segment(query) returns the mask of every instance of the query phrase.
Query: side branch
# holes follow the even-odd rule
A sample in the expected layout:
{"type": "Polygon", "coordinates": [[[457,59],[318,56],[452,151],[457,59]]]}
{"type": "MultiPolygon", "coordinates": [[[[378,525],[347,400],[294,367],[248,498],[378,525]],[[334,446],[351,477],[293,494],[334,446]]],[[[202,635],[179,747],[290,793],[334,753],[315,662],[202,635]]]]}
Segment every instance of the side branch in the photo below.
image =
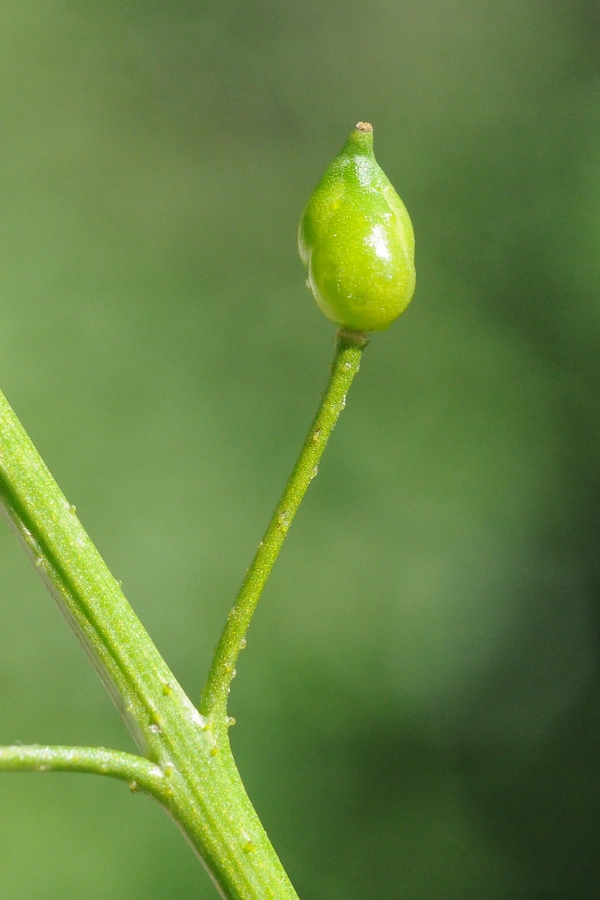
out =
{"type": "Polygon", "coordinates": [[[347,393],[360,366],[362,353],[369,340],[364,332],[339,329],[336,350],[327,386],[292,473],[243,582],[216,649],[200,705],[200,711],[219,732],[227,725],[227,698],[231,681],[235,673],[235,664],[240,651],[245,645],[247,629],[293,519],[312,480],[317,474],[319,462],[340,414],[345,407],[347,393]]]}
{"type": "Polygon", "coordinates": [[[0,746],[0,770],[14,771],[61,772],[76,772],[109,776],[128,782],[132,790],[141,790],[149,793],[161,800],[165,787],[165,776],[161,768],[140,756],[99,747],[47,746],[38,745],[0,746]]]}

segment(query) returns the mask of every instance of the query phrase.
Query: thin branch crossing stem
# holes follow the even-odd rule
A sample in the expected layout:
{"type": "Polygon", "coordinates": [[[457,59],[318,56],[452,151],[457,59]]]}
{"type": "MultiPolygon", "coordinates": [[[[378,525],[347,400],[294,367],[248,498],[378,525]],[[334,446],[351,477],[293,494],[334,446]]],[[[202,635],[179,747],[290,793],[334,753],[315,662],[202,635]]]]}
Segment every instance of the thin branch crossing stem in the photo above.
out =
{"type": "Polygon", "coordinates": [[[200,705],[201,713],[213,722],[217,731],[226,720],[228,694],[240,651],[244,648],[249,624],[297,510],[311,482],[317,474],[319,463],[333,429],[346,403],[347,394],[360,365],[362,353],[368,342],[366,333],[342,329],[338,332],[336,350],[327,386],[294,468],[245,577],[216,649],[200,705]]]}

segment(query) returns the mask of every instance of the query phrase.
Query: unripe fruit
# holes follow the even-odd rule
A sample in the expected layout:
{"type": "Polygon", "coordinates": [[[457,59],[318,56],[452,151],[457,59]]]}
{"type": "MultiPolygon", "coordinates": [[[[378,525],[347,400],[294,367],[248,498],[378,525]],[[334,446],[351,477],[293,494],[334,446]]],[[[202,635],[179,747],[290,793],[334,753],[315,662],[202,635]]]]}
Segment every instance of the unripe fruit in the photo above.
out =
{"type": "Polygon", "coordinates": [[[373,154],[373,130],[371,124],[359,122],[339,154],[328,167],[310,198],[300,222],[298,239],[300,255],[308,271],[307,284],[324,314],[335,323],[355,331],[377,331],[386,329],[407,307],[415,290],[414,234],[407,210],[373,154]]]}

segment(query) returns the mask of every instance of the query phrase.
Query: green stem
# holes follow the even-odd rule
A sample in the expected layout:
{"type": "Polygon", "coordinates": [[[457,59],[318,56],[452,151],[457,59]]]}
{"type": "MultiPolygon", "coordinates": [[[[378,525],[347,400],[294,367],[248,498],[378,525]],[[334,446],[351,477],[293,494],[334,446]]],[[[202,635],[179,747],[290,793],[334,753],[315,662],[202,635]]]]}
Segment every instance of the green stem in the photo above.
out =
{"type": "Polygon", "coordinates": [[[76,772],[109,776],[128,782],[132,791],[143,790],[160,799],[163,793],[166,779],[163,770],[142,757],[132,754],[99,747],[77,747],[65,746],[18,745],[0,747],[0,770],[10,771],[65,772],[76,772]]]}
{"type": "Polygon", "coordinates": [[[340,331],[331,376],[317,414],[290,479],[240,591],[219,643],[203,696],[203,715],[195,708],[167,666],[44,463],[4,396],[0,392],[0,505],[110,693],[145,759],[102,749],[16,747],[0,749],[0,768],[40,769],[47,765],[65,770],[95,771],[136,782],[162,802],[201,858],[223,896],[229,900],[299,900],[244,789],[229,746],[226,711],[227,696],[236,661],[253,612],[301,500],[313,476],[328,439],[340,413],[367,341],[364,333],[340,331]]]}
{"type": "Polygon", "coordinates": [[[366,334],[342,329],[338,332],[336,350],[329,380],[318,409],[291,475],[245,577],[216,649],[200,705],[201,713],[214,722],[217,731],[226,719],[227,699],[237,659],[246,642],[246,633],[257,604],[271,572],[293,519],[309,485],[317,473],[319,462],[338,418],[346,403],[346,397],[353,380],[359,369],[363,350],[368,342],[366,334]]]}

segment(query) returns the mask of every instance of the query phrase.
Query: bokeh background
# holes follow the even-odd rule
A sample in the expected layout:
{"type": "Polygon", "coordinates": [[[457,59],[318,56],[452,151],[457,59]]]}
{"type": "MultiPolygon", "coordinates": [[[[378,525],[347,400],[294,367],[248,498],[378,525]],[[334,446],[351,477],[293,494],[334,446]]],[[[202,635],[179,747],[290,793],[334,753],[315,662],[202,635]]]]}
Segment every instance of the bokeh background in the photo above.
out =
{"type": "MultiPolygon", "coordinates": [[[[410,209],[417,234],[418,289],[413,304],[391,331],[373,339],[344,414],[256,614],[231,697],[233,747],[250,794],[303,900],[596,900],[600,894],[600,253],[600,8],[596,0],[372,0],[368,3],[265,0],[5,0],[0,5],[0,384],[176,674],[197,698],[218,633],[305,433],[327,373],[334,333],[307,293],[295,243],[296,222],[310,191],[358,119],[374,122],[377,158],[410,209]]],[[[86,776],[0,775],[0,895],[4,899],[211,900],[216,889],[160,808],[119,784],[86,776]]],[[[133,749],[115,711],[7,526],[0,528],[0,741],[100,744],[133,749]]]]}

